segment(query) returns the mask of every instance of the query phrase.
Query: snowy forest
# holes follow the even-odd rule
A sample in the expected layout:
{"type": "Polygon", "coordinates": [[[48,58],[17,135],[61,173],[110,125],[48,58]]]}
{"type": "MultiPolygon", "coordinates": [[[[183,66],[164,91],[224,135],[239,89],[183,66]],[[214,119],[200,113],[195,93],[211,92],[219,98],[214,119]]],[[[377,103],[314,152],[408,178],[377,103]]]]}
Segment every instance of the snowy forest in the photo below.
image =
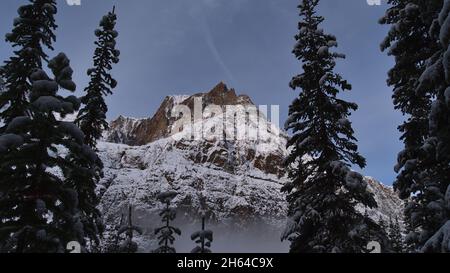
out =
{"type": "MultiPolygon", "coordinates": [[[[296,16],[297,25],[292,25],[290,30],[294,35],[289,53],[297,68],[287,75],[291,80],[275,92],[291,92],[294,96],[289,105],[282,106],[287,113],[282,130],[262,117],[268,130],[264,132],[264,140],[194,139],[177,139],[166,132],[177,121],[167,115],[181,105],[190,110],[200,97],[206,103],[253,106],[252,98],[237,94],[222,82],[208,92],[184,96],[167,96],[152,118],[144,119],[121,117],[112,121],[108,113],[116,106],[108,104],[118,93],[123,76],[114,71],[117,66],[126,61],[120,45],[134,41],[117,42],[127,29],[122,27],[121,7],[111,4],[109,10],[94,10],[99,24],[77,30],[89,34],[94,51],[85,52],[83,45],[77,52],[59,52],[57,40],[66,30],[58,25],[59,14],[67,11],[65,1],[47,0],[15,0],[17,14],[7,19],[11,22],[3,42],[9,55],[0,65],[0,253],[179,253],[246,252],[239,244],[249,244],[247,251],[306,253],[370,253],[375,250],[385,253],[450,253],[450,0],[386,0],[381,19],[369,23],[387,30],[378,50],[379,55],[387,55],[392,63],[383,80],[390,92],[388,107],[401,114],[402,124],[397,123],[402,149],[391,153],[398,154],[396,164],[388,167],[395,170],[396,177],[391,188],[362,173],[371,160],[366,160],[359,146],[359,138],[351,118],[362,106],[352,101],[354,94],[365,90],[353,90],[352,81],[358,80],[339,69],[353,53],[340,51],[340,38],[327,31],[327,18],[319,8],[332,0],[298,0],[290,9],[296,16]],[[71,64],[80,59],[90,63],[88,71],[79,71],[71,64]],[[82,86],[76,82],[76,75],[85,75],[89,80],[82,86]],[[244,239],[230,239],[223,234],[240,233],[244,239]],[[270,243],[270,248],[256,243],[270,243]]],[[[228,124],[217,125],[218,115],[210,114],[206,121],[217,127],[208,134],[220,136],[229,134],[228,124]]],[[[195,131],[197,120],[194,116],[192,129],[182,127],[179,134],[195,131]]],[[[142,78],[140,85],[146,87],[150,78],[142,78]]],[[[144,59],[151,53],[135,50],[144,59]]],[[[154,25],[150,16],[144,24],[154,25]]]]}

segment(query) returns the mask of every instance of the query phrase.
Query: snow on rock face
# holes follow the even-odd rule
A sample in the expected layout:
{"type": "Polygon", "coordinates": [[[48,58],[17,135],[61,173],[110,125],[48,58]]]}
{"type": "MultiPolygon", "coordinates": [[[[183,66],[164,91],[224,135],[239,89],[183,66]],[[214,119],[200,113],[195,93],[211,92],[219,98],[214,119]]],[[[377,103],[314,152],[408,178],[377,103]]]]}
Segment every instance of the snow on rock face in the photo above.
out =
{"type": "MultiPolygon", "coordinates": [[[[106,224],[112,226],[118,223],[121,214],[131,203],[137,214],[146,219],[157,219],[145,224],[149,231],[145,234],[153,234],[151,230],[159,223],[157,215],[161,205],[157,197],[161,192],[174,191],[179,193],[171,203],[184,213],[178,214],[190,221],[197,220],[203,207],[209,212],[208,219],[221,226],[231,226],[244,229],[257,221],[274,229],[274,237],[279,243],[279,237],[286,223],[287,207],[286,196],[280,192],[281,187],[288,182],[283,165],[283,160],[288,153],[286,149],[287,135],[277,128],[269,129],[262,139],[252,140],[247,139],[227,141],[220,139],[206,139],[192,140],[167,136],[168,127],[172,121],[166,118],[167,114],[176,103],[190,105],[196,94],[190,97],[167,97],[157,112],[151,119],[142,120],[122,117],[111,123],[111,128],[104,139],[110,142],[100,142],[98,146],[100,156],[105,166],[105,175],[98,188],[101,198],[100,208],[103,212],[106,224]],[[148,130],[152,132],[150,137],[145,135],[148,130]]],[[[369,190],[373,192],[379,207],[368,211],[369,215],[377,221],[381,218],[388,221],[390,217],[402,219],[401,209],[402,203],[390,188],[382,185],[373,178],[365,177],[369,190]]],[[[219,84],[209,93],[201,95],[205,101],[219,105],[232,104],[253,104],[248,96],[237,96],[233,90],[228,90],[225,85],[219,84]]],[[[220,116],[211,116],[207,122],[221,121],[220,116]]],[[[147,240],[142,240],[145,249],[149,247],[147,240]]],[[[272,126],[266,119],[268,129],[272,126]]]]}
{"type": "Polygon", "coordinates": [[[177,119],[171,116],[171,112],[175,105],[186,105],[194,114],[194,102],[196,98],[201,98],[203,104],[208,105],[213,104],[222,106],[227,105],[254,105],[249,97],[245,95],[237,96],[234,90],[229,88],[223,83],[220,83],[207,93],[199,93],[191,96],[183,95],[170,96],[166,97],[152,118],[142,119],[132,119],[120,117],[116,120],[111,122],[111,126],[110,131],[106,133],[105,140],[109,142],[119,143],[136,146],[148,144],[157,140],[169,137],[171,132],[170,128],[177,119]]]}
{"type": "Polygon", "coordinates": [[[132,118],[128,117],[120,116],[118,118],[110,123],[111,130],[106,132],[104,137],[107,141],[115,143],[130,143],[135,137],[135,131],[137,126],[141,121],[141,119],[132,118]]]}
{"type": "Polygon", "coordinates": [[[403,211],[404,203],[395,193],[392,187],[387,186],[382,184],[375,179],[371,177],[365,177],[367,184],[368,190],[374,194],[374,198],[379,208],[369,209],[367,214],[374,220],[378,222],[381,218],[385,223],[389,223],[390,217],[392,220],[399,219],[400,222],[403,218],[403,211]]]}
{"type": "Polygon", "coordinates": [[[159,208],[157,197],[160,192],[174,190],[179,193],[172,202],[179,208],[191,214],[193,218],[197,217],[200,209],[200,196],[205,195],[207,208],[211,213],[211,218],[217,221],[223,221],[234,217],[250,220],[254,217],[260,217],[270,221],[279,221],[279,226],[283,222],[286,209],[285,199],[280,191],[283,181],[274,174],[266,174],[255,168],[247,170],[246,166],[240,166],[232,172],[226,170],[214,162],[196,163],[194,160],[196,143],[179,143],[166,140],[161,140],[148,145],[137,147],[107,143],[99,143],[100,155],[105,164],[105,177],[100,188],[101,197],[101,207],[107,222],[114,221],[123,209],[131,202],[135,209],[152,213],[159,208]]]}
{"type": "Polygon", "coordinates": [[[189,95],[171,95],[173,96],[168,96],[172,98],[175,105],[178,105],[182,103],[190,97],[189,95]]]}
{"type": "MultiPolygon", "coordinates": [[[[161,192],[175,190],[178,194],[171,203],[180,210],[179,217],[190,223],[197,222],[202,209],[201,196],[206,199],[205,204],[208,211],[210,221],[222,229],[231,228],[244,232],[254,228],[255,223],[261,223],[261,232],[271,231],[268,237],[272,236],[272,242],[277,242],[286,222],[287,203],[280,189],[287,179],[257,168],[254,160],[248,164],[239,164],[232,170],[227,169],[216,161],[208,162],[194,161],[200,151],[201,155],[200,143],[182,141],[177,143],[171,139],[165,139],[143,146],[132,146],[101,142],[98,147],[105,166],[105,176],[100,185],[101,207],[106,225],[113,226],[118,223],[121,215],[131,203],[136,213],[140,217],[136,223],[146,229],[145,237],[139,239],[141,251],[147,251],[156,247],[156,242],[152,236],[153,230],[159,224],[157,214],[161,208],[157,197],[161,192]]],[[[402,219],[402,202],[394,193],[392,189],[381,184],[373,178],[365,177],[369,190],[374,193],[379,208],[369,210],[368,215],[377,222],[381,218],[387,223],[391,217],[402,219]]],[[[237,150],[241,151],[247,147],[243,146],[237,150]]],[[[259,249],[248,249],[250,253],[259,249]]],[[[272,251],[279,251],[277,247],[272,251]]],[[[229,251],[234,249],[224,249],[229,251]]]]}
{"type": "MultiPolygon", "coordinates": [[[[264,145],[254,148],[253,160],[244,163],[244,159],[236,164],[229,164],[227,153],[220,142],[206,143],[167,138],[142,146],[137,146],[100,142],[98,146],[100,156],[105,166],[105,175],[98,188],[101,198],[100,208],[107,226],[112,227],[118,224],[120,216],[131,203],[138,218],[132,221],[145,228],[144,237],[138,237],[140,251],[149,251],[157,247],[153,232],[159,223],[158,213],[162,207],[157,196],[162,192],[175,190],[178,194],[171,202],[179,211],[177,220],[183,219],[176,226],[181,228],[183,233],[198,229],[198,221],[202,209],[208,210],[208,220],[215,231],[219,228],[227,232],[231,229],[237,229],[248,232],[254,228],[256,223],[261,223],[260,231],[270,237],[275,246],[279,246],[279,233],[284,225],[287,206],[284,196],[280,190],[285,180],[274,173],[268,173],[258,168],[266,164],[258,158],[266,156],[260,152],[265,150],[264,145]]],[[[225,244],[218,244],[214,250],[226,252],[234,249],[224,247],[231,238],[222,239],[225,244]]],[[[185,242],[176,248],[181,252],[189,250],[190,242],[185,242]]],[[[234,150],[238,154],[250,148],[243,144],[234,150]]],[[[251,252],[261,250],[261,248],[240,249],[251,252]]],[[[288,251],[276,248],[271,251],[288,251]]],[[[269,157],[268,162],[274,162],[269,157]]]]}

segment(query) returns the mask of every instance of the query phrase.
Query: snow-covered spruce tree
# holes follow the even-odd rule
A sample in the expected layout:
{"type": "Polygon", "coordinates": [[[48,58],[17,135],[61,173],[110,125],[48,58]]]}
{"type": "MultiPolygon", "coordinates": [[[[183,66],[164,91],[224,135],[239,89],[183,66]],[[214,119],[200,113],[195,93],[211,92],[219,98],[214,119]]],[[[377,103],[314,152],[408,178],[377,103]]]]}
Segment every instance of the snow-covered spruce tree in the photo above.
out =
{"type": "Polygon", "coordinates": [[[0,72],[0,94],[4,92],[5,88],[5,82],[2,76],[1,77],[2,72],[0,72]]]}
{"type": "Polygon", "coordinates": [[[42,62],[48,58],[43,48],[47,48],[53,50],[52,44],[55,40],[55,36],[53,32],[57,27],[54,19],[57,9],[55,0],[30,0],[28,4],[20,6],[18,10],[18,17],[14,19],[14,27],[11,33],[6,34],[6,41],[11,43],[14,48],[14,54],[10,59],[6,61],[0,72],[0,77],[5,80],[5,91],[0,93],[0,119],[6,124],[12,121],[15,117],[28,115],[27,111],[29,102],[29,97],[32,87],[29,78],[31,74],[35,69],[42,68],[42,62]]]}
{"type": "Polygon", "coordinates": [[[194,232],[191,236],[191,240],[192,240],[198,245],[193,249],[192,249],[191,253],[210,253],[212,252],[210,248],[213,240],[213,231],[205,229],[206,216],[204,212],[201,213],[202,219],[202,229],[199,231],[194,232]]]}
{"type": "Polygon", "coordinates": [[[378,224],[383,231],[384,229],[387,233],[388,230],[388,227],[385,222],[383,218],[380,216],[379,219],[378,224]]]}
{"type": "Polygon", "coordinates": [[[117,86],[117,81],[109,74],[113,64],[117,64],[119,60],[120,51],[116,49],[116,43],[115,39],[119,36],[115,28],[117,17],[114,10],[103,17],[100,22],[100,28],[95,31],[95,34],[98,39],[95,43],[96,47],[94,55],[94,67],[87,70],[90,77],[90,81],[88,86],[85,90],[86,93],[81,100],[84,106],[79,112],[76,122],[85,134],[85,143],[96,149],[97,140],[101,137],[103,130],[108,129],[108,123],[106,120],[106,115],[108,108],[104,100],[105,96],[112,94],[112,90],[117,86]]]}
{"type": "Polygon", "coordinates": [[[406,217],[404,223],[404,229],[405,235],[403,239],[403,247],[404,253],[415,253],[417,252],[417,248],[416,243],[415,243],[413,238],[414,238],[417,236],[417,232],[415,228],[413,228],[410,221],[406,221],[406,217]],[[414,237],[412,238],[409,237],[414,237]]]}
{"type": "Polygon", "coordinates": [[[386,242],[386,235],[375,222],[358,212],[355,207],[358,203],[370,208],[377,206],[372,194],[366,189],[367,185],[362,175],[351,170],[349,165],[354,164],[365,167],[365,159],[358,154],[352,127],[348,119],[351,110],[357,110],[357,105],[337,98],[339,91],[351,90],[351,85],[340,76],[333,71],[336,59],[345,57],[341,54],[332,53],[330,49],[337,46],[336,37],[326,34],[319,26],[325,18],[317,15],[315,10],[319,0],[303,0],[299,6],[302,19],[298,26],[300,33],[295,37],[297,41],[293,53],[303,64],[303,73],[293,78],[290,85],[294,90],[300,87],[301,91],[289,108],[289,117],[285,125],[286,130],[290,130],[294,133],[287,143],[292,150],[286,161],[292,182],[285,185],[283,191],[288,192],[289,212],[289,220],[282,238],[292,240],[290,252],[354,252],[359,253],[365,251],[368,242],[374,240],[386,242]]]}
{"type": "Polygon", "coordinates": [[[403,253],[405,249],[404,247],[403,238],[398,218],[396,218],[393,221],[391,217],[389,225],[389,240],[391,244],[392,250],[393,252],[398,253],[403,253]]]}
{"type": "Polygon", "coordinates": [[[132,206],[129,206],[128,219],[128,220],[127,224],[121,227],[118,232],[118,236],[119,236],[123,234],[127,235],[125,240],[121,245],[119,249],[119,252],[124,253],[133,253],[137,252],[138,248],[138,244],[137,243],[133,241],[133,236],[135,231],[139,234],[142,234],[143,232],[141,228],[137,226],[134,225],[132,221],[132,206]]]}
{"type": "MultiPolygon", "coordinates": [[[[5,92],[5,82],[2,76],[3,73],[1,72],[3,71],[1,67],[0,68],[0,97],[1,95],[1,94],[5,92]]],[[[3,123],[2,119],[0,117],[0,128],[2,128],[4,124],[3,123]]],[[[0,106],[0,112],[2,112],[2,108],[0,106]]]]}
{"type": "Polygon", "coordinates": [[[104,232],[108,236],[103,238],[102,242],[104,246],[101,252],[110,253],[120,253],[120,242],[121,236],[119,233],[120,230],[124,225],[125,218],[123,213],[122,213],[119,221],[116,225],[107,227],[104,232]]]}
{"type": "Polygon", "coordinates": [[[83,247],[87,245],[87,240],[97,240],[99,215],[90,197],[95,196],[94,189],[98,156],[83,142],[84,136],[82,132],[74,123],[56,120],[55,113],[63,117],[76,111],[81,104],[75,96],[63,97],[57,94],[60,88],[72,91],[75,90],[70,63],[65,54],[61,53],[49,62],[48,66],[55,76],[53,80],[42,69],[35,69],[28,79],[31,84],[30,103],[25,110],[29,115],[16,117],[6,124],[5,131],[0,136],[0,243],[6,245],[2,250],[6,252],[64,252],[68,241],[78,241],[83,247]]]}
{"type": "Polygon", "coordinates": [[[420,250],[423,252],[450,252],[450,0],[444,0],[440,12],[430,28],[430,34],[438,41],[440,46],[430,58],[426,62],[427,66],[419,81],[419,85],[416,92],[421,93],[431,90],[436,94],[432,103],[429,119],[429,136],[422,148],[423,156],[426,166],[426,171],[424,171],[424,186],[420,194],[424,195],[424,201],[426,205],[427,211],[418,211],[416,217],[425,217],[434,225],[420,226],[423,229],[419,243],[424,243],[420,250]],[[432,213],[432,215],[426,215],[425,212],[432,213]]]}
{"type": "Polygon", "coordinates": [[[162,218],[162,222],[164,223],[164,226],[160,227],[155,230],[155,233],[158,237],[159,243],[159,247],[153,252],[158,253],[176,253],[176,249],[172,246],[175,240],[174,234],[182,235],[180,229],[171,226],[171,222],[176,218],[176,209],[169,206],[174,197],[175,198],[178,193],[173,191],[168,191],[170,192],[166,192],[160,193],[157,197],[159,201],[165,205],[165,206],[159,214],[162,218]]]}
{"type": "Polygon", "coordinates": [[[392,0],[388,2],[391,6],[387,11],[385,16],[381,18],[380,23],[392,25],[387,36],[380,46],[383,51],[388,50],[388,54],[395,57],[395,66],[389,71],[388,84],[394,88],[393,98],[396,109],[400,110],[408,118],[399,128],[405,148],[399,153],[398,162],[395,169],[399,174],[393,185],[398,192],[401,198],[406,200],[405,220],[410,230],[408,245],[420,247],[429,236],[430,232],[436,229],[440,224],[440,220],[435,218],[436,212],[434,207],[428,206],[429,201],[439,199],[440,194],[435,191],[434,183],[427,175],[427,169],[429,165],[426,161],[422,148],[426,139],[430,136],[428,119],[431,109],[431,100],[436,94],[435,89],[426,87],[421,83],[422,75],[427,67],[427,60],[432,57],[439,48],[439,41],[433,37],[429,30],[442,5],[442,0],[433,1],[419,0],[392,0]]]}

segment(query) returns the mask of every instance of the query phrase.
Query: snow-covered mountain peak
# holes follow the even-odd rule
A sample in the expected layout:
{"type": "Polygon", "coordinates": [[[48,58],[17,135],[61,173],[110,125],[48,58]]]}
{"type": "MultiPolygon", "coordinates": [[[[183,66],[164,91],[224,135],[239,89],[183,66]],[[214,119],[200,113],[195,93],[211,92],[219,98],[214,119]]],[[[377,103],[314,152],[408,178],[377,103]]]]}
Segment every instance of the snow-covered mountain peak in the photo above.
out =
{"type": "Polygon", "coordinates": [[[190,95],[171,95],[167,97],[169,97],[169,98],[173,99],[174,104],[178,105],[179,104],[183,103],[184,101],[190,97],[190,95]]]}
{"type": "MultiPolygon", "coordinates": [[[[172,95],[165,98],[156,112],[152,117],[141,119],[128,118],[122,116],[111,122],[109,132],[106,133],[105,138],[106,142],[120,143],[135,146],[148,144],[157,140],[169,137],[173,134],[173,124],[177,121],[178,109],[184,106],[192,115],[193,120],[196,122],[200,119],[206,122],[207,117],[203,113],[214,108],[210,106],[219,106],[224,113],[231,108],[235,107],[236,115],[243,115],[243,119],[250,114],[241,111],[248,111],[247,107],[251,107],[256,110],[256,107],[247,95],[237,95],[234,89],[229,89],[222,81],[208,92],[191,95],[172,95]]],[[[274,133],[278,133],[278,128],[274,127],[274,133]]],[[[260,115],[259,111],[254,115],[260,115]]],[[[262,122],[267,123],[267,119],[262,122]]],[[[216,121],[219,118],[215,117],[216,121]]],[[[218,123],[214,121],[211,123],[218,123]]]]}

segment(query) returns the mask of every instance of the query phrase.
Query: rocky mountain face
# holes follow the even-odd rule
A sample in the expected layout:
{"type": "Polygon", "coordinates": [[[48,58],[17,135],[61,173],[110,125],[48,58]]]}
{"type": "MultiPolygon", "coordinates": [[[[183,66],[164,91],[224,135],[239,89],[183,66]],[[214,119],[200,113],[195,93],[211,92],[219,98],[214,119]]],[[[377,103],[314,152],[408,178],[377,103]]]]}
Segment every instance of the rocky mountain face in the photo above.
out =
{"type": "Polygon", "coordinates": [[[170,129],[176,120],[171,114],[171,111],[175,105],[185,105],[194,113],[194,102],[195,98],[201,98],[204,105],[212,104],[221,106],[228,105],[254,105],[249,97],[244,95],[237,96],[234,89],[228,90],[227,86],[221,82],[208,93],[201,93],[190,96],[180,95],[182,96],[170,96],[166,97],[152,118],[144,119],[138,119],[128,118],[121,116],[118,119],[111,122],[111,130],[105,139],[110,142],[127,144],[134,146],[147,144],[163,138],[169,137],[170,133],[170,129]]]}
{"type": "MultiPolygon", "coordinates": [[[[120,216],[130,204],[134,208],[136,222],[147,229],[140,243],[140,247],[147,250],[153,248],[155,243],[152,231],[158,224],[157,212],[161,207],[156,197],[161,191],[174,190],[180,194],[172,201],[180,211],[179,221],[186,231],[192,229],[198,222],[199,210],[207,210],[209,223],[219,230],[238,230],[239,232],[222,236],[222,248],[218,242],[215,251],[254,251],[259,252],[263,249],[274,252],[287,250],[285,246],[278,248],[280,235],[284,225],[287,206],[284,195],[279,190],[287,180],[282,165],[283,159],[287,154],[286,146],[287,136],[257,111],[251,115],[245,107],[237,111],[237,115],[242,114],[244,118],[235,118],[233,125],[225,118],[225,114],[209,115],[202,119],[192,118],[193,126],[187,126],[174,133],[171,128],[177,120],[170,114],[175,105],[184,105],[194,112],[194,100],[201,98],[203,109],[206,105],[214,104],[223,108],[227,105],[254,105],[248,96],[238,96],[235,91],[220,83],[209,92],[196,94],[192,96],[168,96],[153,117],[148,119],[137,119],[121,117],[111,123],[111,130],[105,134],[105,141],[98,144],[100,155],[105,165],[105,176],[99,188],[101,196],[101,207],[106,221],[111,227],[118,223],[120,216]],[[245,124],[250,128],[255,128],[263,122],[267,129],[255,133],[256,137],[228,138],[245,124]],[[254,238],[251,242],[258,242],[263,245],[249,243],[239,249],[235,246],[223,247],[234,236],[238,233],[249,233],[244,238],[254,238]],[[205,127],[209,128],[208,138],[191,138],[200,129],[204,131],[205,127]],[[264,239],[252,237],[256,234],[264,234],[264,239]]],[[[387,221],[391,217],[401,217],[402,202],[394,193],[392,189],[381,184],[373,178],[366,177],[369,188],[375,195],[379,207],[368,212],[376,220],[381,218],[387,221]]],[[[246,136],[251,136],[250,130],[246,130],[246,136]]],[[[187,237],[191,234],[183,234],[187,237]]]]}

